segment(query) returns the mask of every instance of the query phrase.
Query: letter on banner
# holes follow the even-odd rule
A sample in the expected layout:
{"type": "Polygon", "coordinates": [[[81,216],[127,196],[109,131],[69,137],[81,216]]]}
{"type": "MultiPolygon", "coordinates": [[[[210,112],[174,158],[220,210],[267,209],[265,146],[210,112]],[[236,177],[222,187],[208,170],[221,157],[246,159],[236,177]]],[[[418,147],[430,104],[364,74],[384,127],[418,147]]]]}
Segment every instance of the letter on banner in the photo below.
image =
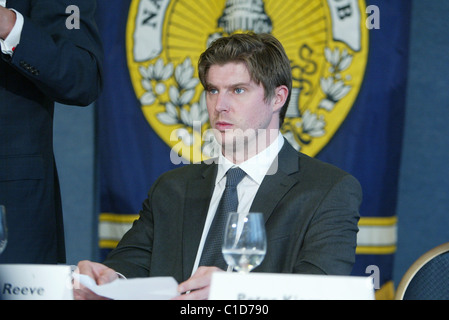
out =
{"type": "Polygon", "coordinates": [[[361,34],[360,29],[361,17],[359,5],[357,0],[328,0],[328,2],[332,17],[332,23],[333,37],[335,41],[340,41],[346,43],[353,51],[360,51],[361,47],[361,34]]]}
{"type": "Polygon", "coordinates": [[[170,0],[144,0],[140,2],[136,20],[136,26],[134,34],[134,38],[135,44],[133,49],[134,51],[134,57],[136,62],[140,62],[153,59],[159,55],[162,50],[162,27],[166,10],[170,0]]]}

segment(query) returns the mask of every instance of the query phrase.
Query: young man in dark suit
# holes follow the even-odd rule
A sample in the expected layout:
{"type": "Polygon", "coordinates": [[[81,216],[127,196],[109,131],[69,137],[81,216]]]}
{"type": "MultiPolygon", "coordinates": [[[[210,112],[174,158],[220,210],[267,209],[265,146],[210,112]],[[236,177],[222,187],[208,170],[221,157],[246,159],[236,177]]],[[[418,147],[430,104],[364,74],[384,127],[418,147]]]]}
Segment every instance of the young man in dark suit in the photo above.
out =
{"type": "MultiPolygon", "coordinates": [[[[220,262],[203,263],[202,256],[208,245],[208,234],[214,223],[214,216],[225,188],[227,170],[234,167],[242,169],[245,175],[237,187],[239,212],[263,212],[267,237],[267,252],[261,265],[255,268],[253,272],[325,274],[350,274],[355,258],[356,238],[362,192],[357,180],[342,170],[297,152],[279,133],[289,101],[292,84],[290,63],[281,44],[269,34],[236,34],[216,40],[201,56],[199,62],[199,77],[205,89],[210,123],[221,149],[219,157],[207,163],[188,165],[163,174],[152,187],[140,213],[140,217],[103,264],[84,261],[79,263],[79,272],[92,276],[99,284],[116,279],[118,272],[127,277],[172,276],[180,282],[178,299],[207,299],[212,272],[221,272],[220,262]]],[[[83,289],[75,293],[77,298],[89,298],[83,289]]]]}

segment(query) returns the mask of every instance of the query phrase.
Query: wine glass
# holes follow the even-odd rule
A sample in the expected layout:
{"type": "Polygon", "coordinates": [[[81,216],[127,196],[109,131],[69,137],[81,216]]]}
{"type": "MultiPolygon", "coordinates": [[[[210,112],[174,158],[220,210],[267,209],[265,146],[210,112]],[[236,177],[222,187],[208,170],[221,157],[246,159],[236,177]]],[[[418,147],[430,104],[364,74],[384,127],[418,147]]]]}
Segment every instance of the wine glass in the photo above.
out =
{"type": "Polygon", "coordinates": [[[229,215],[225,231],[224,240],[222,251],[226,263],[240,273],[246,274],[256,267],[261,264],[265,256],[267,247],[266,235],[263,216],[263,213],[248,213],[248,214],[232,212],[229,215]]]}
{"type": "Polygon", "coordinates": [[[6,211],[4,206],[0,205],[0,254],[3,252],[7,244],[7,234],[6,215],[6,211]]]}

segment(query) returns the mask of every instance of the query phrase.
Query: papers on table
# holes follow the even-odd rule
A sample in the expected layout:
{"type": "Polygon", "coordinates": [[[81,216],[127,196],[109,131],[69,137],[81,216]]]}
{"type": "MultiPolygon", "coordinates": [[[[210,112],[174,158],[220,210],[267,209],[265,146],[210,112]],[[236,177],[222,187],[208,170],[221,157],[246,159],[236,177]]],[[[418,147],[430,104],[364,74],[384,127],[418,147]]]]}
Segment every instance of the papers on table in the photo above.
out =
{"type": "MultiPolygon", "coordinates": [[[[73,288],[81,284],[100,296],[116,300],[166,300],[176,297],[178,284],[173,277],[157,277],[126,279],[118,279],[110,283],[98,286],[93,279],[85,275],[73,273],[70,266],[50,265],[40,265],[0,264],[0,300],[73,300],[73,288]]],[[[256,300],[287,299],[291,300],[314,299],[338,300],[349,299],[362,300],[366,299],[370,300],[374,299],[373,279],[369,277],[305,275],[258,273],[253,273],[246,275],[235,273],[216,272],[212,277],[209,300],[256,300]]]]}
{"type": "Polygon", "coordinates": [[[118,279],[110,283],[102,285],[97,285],[93,279],[85,275],[74,273],[74,279],[98,295],[111,299],[118,300],[168,300],[178,295],[177,290],[178,284],[174,278],[170,277],[154,277],[146,278],[124,279],[118,279]]]}

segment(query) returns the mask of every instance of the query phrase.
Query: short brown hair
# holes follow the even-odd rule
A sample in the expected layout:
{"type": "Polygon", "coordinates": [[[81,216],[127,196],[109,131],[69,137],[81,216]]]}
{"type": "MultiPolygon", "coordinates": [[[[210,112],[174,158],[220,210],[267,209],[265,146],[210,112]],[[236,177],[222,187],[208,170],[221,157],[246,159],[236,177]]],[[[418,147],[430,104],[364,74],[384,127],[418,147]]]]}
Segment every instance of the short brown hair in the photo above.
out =
{"type": "Polygon", "coordinates": [[[206,78],[209,70],[212,65],[223,65],[230,62],[241,62],[245,63],[250,74],[252,80],[258,84],[262,83],[265,90],[265,100],[269,99],[273,97],[276,88],[282,85],[286,85],[289,91],[287,99],[280,112],[280,126],[282,125],[291,96],[292,82],[291,66],[288,58],[282,45],[276,38],[269,34],[239,33],[227,37],[223,37],[214,41],[199,58],[198,67],[199,78],[204,88],[207,88],[206,78]]]}

